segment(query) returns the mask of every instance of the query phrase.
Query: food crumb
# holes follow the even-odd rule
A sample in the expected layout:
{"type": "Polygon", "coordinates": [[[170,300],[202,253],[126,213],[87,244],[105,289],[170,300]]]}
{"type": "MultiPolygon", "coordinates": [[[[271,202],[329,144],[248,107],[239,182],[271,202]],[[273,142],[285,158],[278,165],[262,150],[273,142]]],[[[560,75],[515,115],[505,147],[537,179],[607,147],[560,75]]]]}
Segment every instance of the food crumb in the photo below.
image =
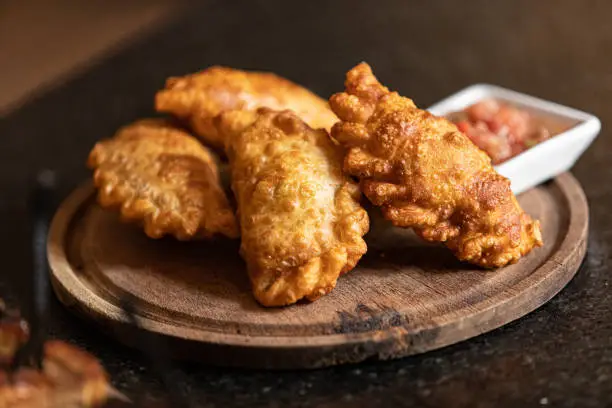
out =
{"type": "Polygon", "coordinates": [[[548,398],[544,397],[540,399],[540,404],[543,405],[547,405],[548,403],[548,398]]]}

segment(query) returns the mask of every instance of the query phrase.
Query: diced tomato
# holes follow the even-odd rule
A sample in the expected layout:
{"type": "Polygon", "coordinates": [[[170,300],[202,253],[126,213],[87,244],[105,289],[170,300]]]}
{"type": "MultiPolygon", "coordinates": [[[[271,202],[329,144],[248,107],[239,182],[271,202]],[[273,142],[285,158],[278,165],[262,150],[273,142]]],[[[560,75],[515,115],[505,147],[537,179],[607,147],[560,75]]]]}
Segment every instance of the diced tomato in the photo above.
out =
{"type": "Polygon", "coordinates": [[[461,121],[457,123],[456,124],[456,125],[460,131],[467,134],[472,127],[472,125],[467,121],[461,121]]]}
{"type": "Polygon", "coordinates": [[[495,115],[496,115],[500,108],[500,104],[496,100],[490,99],[485,99],[468,107],[465,111],[469,115],[470,120],[475,121],[481,120],[486,121],[492,120],[495,115]]]}
{"type": "Polygon", "coordinates": [[[473,143],[486,152],[491,158],[494,164],[500,163],[522,152],[528,148],[549,138],[550,134],[548,130],[538,125],[536,121],[528,112],[498,101],[490,99],[486,99],[470,106],[462,112],[455,113],[450,118],[456,122],[458,129],[467,135],[473,143]]]}
{"type": "MultiPolygon", "coordinates": [[[[491,132],[487,129],[483,129],[482,126],[474,126],[467,135],[475,145],[486,152],[491,158],[494,163],[498,163],[510,157],[511,153],[512,153],[511,148],[506,139],[500,138],[495,134],[491,132]]],[[[485,122],[479,122],[483,124],[485,122]]]]}
{"type": "Polygon", "coordinates": [[[528,113],[508,106],[502,106],[493,119],[489,122],[489,126],[492,131],[496,133],[505,128],[507,128],[507,135],[512,143],[524,141],[528,134],[530,118],[528,113]]]}

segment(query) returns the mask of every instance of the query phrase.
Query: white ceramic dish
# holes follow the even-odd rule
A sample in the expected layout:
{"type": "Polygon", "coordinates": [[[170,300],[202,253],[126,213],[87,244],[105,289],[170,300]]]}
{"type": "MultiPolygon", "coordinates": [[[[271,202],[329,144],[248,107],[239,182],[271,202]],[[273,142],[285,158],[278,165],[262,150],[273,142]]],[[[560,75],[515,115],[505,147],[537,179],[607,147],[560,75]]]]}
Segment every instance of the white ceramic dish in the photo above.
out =
{"type": "Polygon", "coordinates": [[[460,91],[431,106],[427,109],[435,115],[444,116],[463,109],[485,98],[491,98],[501,100],[529,110],[543,118],[547,127],[556,135],[507,161],[495,167],[498,172],[509,179],[514,193],[518,194],[570,169],[599,133],[601,126],[600,120],[593,115],[548,101],[496,86],[485,84],[475,84],[460,91]]]}

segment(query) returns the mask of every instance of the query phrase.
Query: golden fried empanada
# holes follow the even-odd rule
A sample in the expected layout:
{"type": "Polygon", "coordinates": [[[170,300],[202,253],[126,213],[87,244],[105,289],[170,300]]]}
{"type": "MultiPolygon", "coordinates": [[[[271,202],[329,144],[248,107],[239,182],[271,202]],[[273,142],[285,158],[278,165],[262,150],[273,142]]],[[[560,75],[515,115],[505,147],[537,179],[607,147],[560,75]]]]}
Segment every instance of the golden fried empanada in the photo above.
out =
{"type": "Polygon", "coordinates": [[[341,274],[351,270],[366,251],[366,245],[362,237],[368,231],[369,221],[366,211],[359,205],[360,194],[358,186],[343,174],[341,168],[341,154],[324,129],[314,130],[291,111],[278,112],[267,109],[255,111],[233,111],[222,114],[215,123],[226,144],[226,148],[232,170],[232,187],[237,198],[242,240],[241,253],[246,261],[255,297],[264,306],[278,306],[291,304],[303,298],[314,300],[330,292],[341,274]]]}
{"type": "Polygon", "coordinates": [[[143,224],[147,235],[155,239],[170,234],[181,240],[211,237],[216,234],[222,234],[228,237],[238,237],[238,229],[234,213],[220,184],[217,167],[213,155],[194,138],[182,130],[162,120],[149,119],[140,121],[120,129],[114,137],[97,143],[90,154],[88,164],[94,171],[94,181],[98,190],[98,201],[104,207],[119,209],[124,220],[137,221],[143,224]]]}
{"type": "Polygon", "coordinates": [[[331,97],[330,105],[341,121],[333,127],[332,136],[347,149],[343,168],[347,173],[360,179],[362,190],[372,203],[381,207],[384,215],[397,226],[414,228],[415,232],[426,240],[444,242],[459,259],[486,267],[498,267],[514,262],[542,243],[539,224],[523,212],[510,188],[510,182],[495,171],[488,156],[474,145],[452,122],[417,108],[413,101],[389,90],[380,84],[367,64],[362,63],[348,72],[345,85],[346,90],[331,97]]]}
{"type": "Polygon", "coordinates": [[[214,66],[200,72],[185,76],[168,78],[165,88],[157,93],[155,102],[157,111],[170,113],[177,117],[188,120],[194,132],[213,147],[224,148],[224,141],[213,125],[213,119],[222,112],[229,110],[254,110],[260,107],[266,107],[278,110],[291,109],[312,127],[330,129],[337,120],[326,101],[308,90],[286,79],[271,73],[243,71],[219,66],[214,66]]]}

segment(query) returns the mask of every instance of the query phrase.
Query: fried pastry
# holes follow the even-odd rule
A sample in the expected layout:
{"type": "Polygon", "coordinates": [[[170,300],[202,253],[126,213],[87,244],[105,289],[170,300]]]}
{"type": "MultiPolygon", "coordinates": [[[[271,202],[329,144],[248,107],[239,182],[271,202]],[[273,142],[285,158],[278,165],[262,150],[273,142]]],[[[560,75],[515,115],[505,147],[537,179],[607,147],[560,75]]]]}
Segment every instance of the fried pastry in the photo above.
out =
{"type": "Polygon", "coordinates": [[[266,107],[278,110],[291,109],[312,127],[330,129],[337,120],[326,101],[308,90],[288,80],[271,73],[243,71],[219,66],[213,66],[203,71],[182,77],[172,77],[167,80],[165,88],[157,93],[155,102],[157,111],[170,113],[179,118],[187,120],[195,133],[212,146],[219,148],[224,148],[224,141],[213,124],[213,119],[224,110],[254,110],[260,107],[266,107]]]}
{"type": "Polygon", "coordinates": [[[0,367],[11,365],[13,357],[19,348],[28,340],[29,334],[29,327],[19,314],[4,315],[3,304],[2,300],[0,300],[0,367]]]}
{"type": "Polygon", "coordinates": [[[104,406],[107,400],[116,392],[110,387],[107,374],[96,358],[81,350],[64,342],[55,340],[45,343],[42,370],[37,370],[23,366],[10,374],[0,369],[0,407],[24,408],[37,407],[59,408],[96,407],[104,406]]]}
{"type": "Polygon", "coordinates": [[[263,108],[257,111],[231,111],[223,114],[214,122],[227,144],[226,149],[232,169],[232,187],[237,199],[242,241],[241,254],[246,261],[255,297],[263,306],[279,306],[291,304],[303,298],[314,300],[332,291],[340,275],[351,270],[366,251],[366,245],[362,237],[368,231],[369,221],[366,211],[359,204],[360,194],[357,184],[342,174],[341,153],[333,143],[324,129],[314,130],[291,111],[278,112],[263,108]]]}
{"type": "Polygon", "coordinates": [[[105,370],[96,358],[81,350],[64,342],[53,340],[45,342],[42,346],[40,361],[37,361],[38,356],[36,343],[27,343],[30,338],[30,331],[27,323],[16,310],[5,311],[0,298],[0,408],[9,407],[13,408],[46,407],[53,408],[102,406],[109,397],[120,396],[110,385],[105,370]]]}
{"type": "Polygon", "coordinates": [[[94,181],[98,191],[98,201],[105,208],[119,208],[123,220],[136,221],[142,224],[147,235],[152,238],[159,238],[167,234],[173,235],[180,240],[207,238],[220,234],[233,238],[238,237],[238,229],[234,213],[220,184],[217,165],[212,154],[194,138],[182,130],[162,120],[149,119],[136,122],[119,130],[113,138],[97,143],[90,154],[88,164],[94,171],[94,181]]]}
{"type": "Polygon", "coordinates": [[[444,242],[459,259],[485,267],[499,267],[516,262],[533,248],[542,244],[539,222],[524,213],[510,189],[510,182],[495,171],[488,156],[480,150],[450,121],[417,108],[412,100],[390,91],[379,83],[367,64],[362,63],[348,72],[345,84],[345,92],[332,95],[330,105],[341,121],[333,126],[332,137],[345,147],[344,170],[349,174],[358,178],[363,192],[372,203],[381,207],[384,216],[397,226],[410,227],[425,240],[444,242]]]}

